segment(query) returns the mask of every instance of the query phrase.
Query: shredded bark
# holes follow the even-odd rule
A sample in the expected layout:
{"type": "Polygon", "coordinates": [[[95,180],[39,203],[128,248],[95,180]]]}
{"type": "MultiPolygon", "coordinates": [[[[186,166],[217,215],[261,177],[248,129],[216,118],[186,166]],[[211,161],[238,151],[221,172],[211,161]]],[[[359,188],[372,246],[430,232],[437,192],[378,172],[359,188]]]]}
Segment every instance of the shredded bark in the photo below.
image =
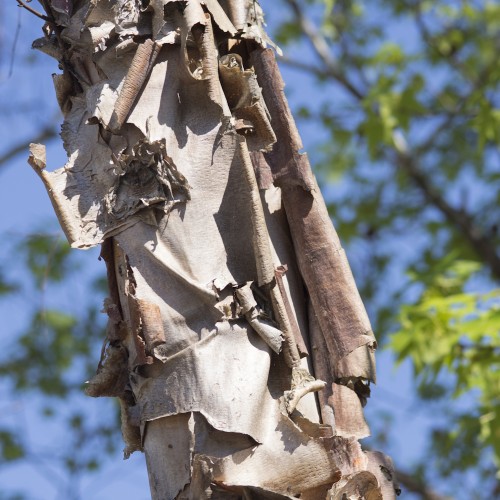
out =
{"type": "Polygon", "coordinates": [[[254,0],[44,0],[49,23],[34,47],[57,59],[63,72],[53,78],[56,95],[64,116],[62,137],[69,161],[56,171],[47,171],[44,146],[32,144],[29,162],[44,182],[62,227],[73,247],[86,248],[100,244],[107,269],[110,294],[103,307],[108,316],[107,334],[96,375],[87,383],[87,394],[120,398],[125,457],[140,449],[146,453],[153,499],[212,498],[368,498],[390,498],[398,490],[390,462],[382,455],[364,454],[357,440],[369,434],[362,410],[369,395],[369,381],[375,381],[375,339],[344,253],[321,196],[284,95],[284,87],[264,25],[261,7],[254,0]]]}

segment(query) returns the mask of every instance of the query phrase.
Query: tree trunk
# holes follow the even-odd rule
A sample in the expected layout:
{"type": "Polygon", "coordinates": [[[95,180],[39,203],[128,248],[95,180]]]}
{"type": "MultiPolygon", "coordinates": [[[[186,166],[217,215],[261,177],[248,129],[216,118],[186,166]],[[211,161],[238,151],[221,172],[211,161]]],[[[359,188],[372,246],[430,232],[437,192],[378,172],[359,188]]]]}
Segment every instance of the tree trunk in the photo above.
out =
{"type": "Polygon", "coordinates": [[[126,456],[141,449],[146,456],[153,499],[254,498],[393,498],[396,490],[390,460],[379,453],[363,453],[357,440],[369,434],[362,412],[374,374],[375,340],[345,257],[305,155],[283,92],[283,86],[258,3],[250,0],[40,0],[47,14],[46,35],[33,45],[59,59],[63,74],[54,76],[57,98],[65,116],[62,135],[69,160],[61,170],[46,172],[43,146],[32,144],[30,162],[44,181],[61,224],[73,247],[86,248],[101,244],[111,292],[104,305],[109,317],[106,343],[96,376],[88,383],[88,395],[120,397],[126,456]]]}

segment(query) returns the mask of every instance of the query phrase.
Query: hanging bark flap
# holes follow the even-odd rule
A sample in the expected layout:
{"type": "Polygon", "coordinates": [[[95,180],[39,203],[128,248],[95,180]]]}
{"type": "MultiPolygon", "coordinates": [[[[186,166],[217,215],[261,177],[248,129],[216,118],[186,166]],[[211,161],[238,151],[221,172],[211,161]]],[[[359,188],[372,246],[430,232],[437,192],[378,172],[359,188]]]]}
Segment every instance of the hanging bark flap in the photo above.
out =
{"type": "Polygon", "coordinates": [[[165,343],[165,334],[160,309],[157,304],[152,303],[145,300],[137,299],[137,305],[141,321],[141,331],[146,343],[146,348],[149,353],[154,353],[154,348],[165,343]]]}
{"type": "Polygon", "coordinates": [[[215,481],[228,486],[248,486],[261,488],[262,490],[292,497],[302,492],[323,484],[331,485],[340,479],[339,467],[335,460],[336,456],[326,449],[322,440],[310,438],[307,434],[298,432],[292,421],[283,415],[277,429],[279,433],[268,436],[267,441],[253,449],[240,451],[218,462],[214,472],[215,481]],[[282,450],[285,442],[285,454],[282,450]]]}
{"type": "Polygon", "coordinates": [[[323,199],[314,179],[306,156],[299,153],[302,145],[283,91],[284,86],[272,50],[254,50],[251,56],[259,82],[263,89],[263,94],[271,115],[278,140],[271,153],[266,153],[266,159],[272,169],[276,184],[282,185],[282,195],[302,276],[308,289],[322,330],[331,353],[342,358],[358,347],[369,342],[367,337],[371,337],[371,327],[352,276],[348,263],[330,219],[323,199]]]}
{"type": "Polygon", "coordinates": [[[259,313],[257,309],[257,303],[254,298],[253,293],[250,287],[251,284],[247,284],[235,290],[235,294],[241,307],[243,314],[251,326],[255,331],[266,343],[272,350],[278,354],[280,353],[283,341],[283,336],[282,332],[270,323],[259,317],[259,313]]]}
{"type": "Polygon", "coordinates": [[[193,420],[190,414],[179,414],[169,418],[159,419],[153,422],[148,422],[144,427],[143,439],[152,499],[177,499],[179,495],[190,482],[195,471],[192,466],[192,460],[194,448],[193,420]]]}
{"type": "Polygon", "coordinates": [[[272,170],[275,184],[280,187],[298,185],[308,191],[315,189],[313,178],[306,155],[299,153],[303,146],[290,109],[284,93],[284,83],[275,60],[273,51],[269,49],[264,50],[260,49],[251,52],[251,60],[256,72],[259,84],[262,88],[263,96],[270,113],[274,132],[278,139],[271,152],[265,154],[272,170]]]}
{"type": "Polygon", "coordinates": [[[105,238],[124,228],[133,225],[146,214],[121,219],[110,216],[106,203],[108,195],[117,181],[117,167],[113,160],[113,154],[109,146],[101,139],[98,125],[87,123],[94,113],[87,112],[87,104],[81,97],[72,99],[72,107],[66,118],[62,133],[70,157],[65,166],[53,172],[36,169],[45,185],[59,221],[72,247],[85,248],[97,245],[105,238]]]}
{"type": "Polygon", "coordinates": [[[367,343],[358,347],[346,356],[339,359],[334,362],[334,375],[337,380],[352,378],[360,378],[376,383],[376,370],[375,355],[376,343],[374,339],[371,335],[367,335],[368,339],[370,339],[367,343]]]}
{"type": "Polygon", "coordinates": [[[236,130],[245,135],[249,150],[271,150],[272,146],[276,141],[276,136],[271,126],[269,113],[263,99],[254,71],[250,69],[244,69],[241,56],[235,53],[229,53],[219,58],[219,68],[222,85],[226,98],[236,120],[235,124],[236,130]]]}
{"type": "Polygon", "coordinates": [[[363,410],[360,400],[355,391],[346,386],[334,383],[332,386],[332,394],[328,400],[329,405],[333,407],[335,418],[335,430],[337,435],[345,437],[354,437],[358,440],[369,436],[370,432],[364,417],[363,410]]]}
{"type": "Polygon", "coordinates": [[[259,189],[262,190],[266,190],[270,188],[273,184],[273,177],[271,169],[268,163],[265,158],[265,155],[260,151],[251,151],[250,154],[253,166],[254,166],[256,176],[259,189]]]}
{"type": "Polygon", "coordinates": [[[344,251],[341,247],[337,236],[329,218],[323,199],[318,189],[308,193],[299,187],[283,188],[283,200],[293,239],[301,274],[307,287],[316,314],[331,355],[338,359],[346,356],[360,346],[374,342],[371,326],[357,289],[344,251]]]}
{"type": "Polygon", "coordinates": [[[120,412],[121,416],[121,426],[122,436],[125,443],[124,454],[124,458],[128,459],[133,452],[138,451],[143,451],[140,427],[133,423],[130,417],[130,405],[124,398],[119,398],[121,410],[120,412]]]}
{"type": "Polygon", "coordinates": [[[128,355],[126,349],[121,345],[108,345],[101,360],[96,374],[86,383],[85,390],[86,395],[93,397],[121,397],[123,396],[129,380],[128,365],[128,355]]]}
{"type": "Polygon", "coordinates": [[[292,306],[291,302],[284,284],[283,277],[288,269],[286,265],[276,267],[275,274],[276,281],[290,322],[294,338],[297,345],[297,348],[301,357],[305,357],[310,355],[306,346],[296,318],[292,306]]]}
{"type": "Polygon", "coordinates": [[[213,427],[221,431],[242,433],[250,436],[257,442],[262,442],[265,438],[260,416],[266,412],[273,413],[273,401],[268,394],[267,381],[259,378],[258,373],[268,373],[270,361],[266,344],[256,335],[249,336],[247,330],[238,325],[225,322],[218,324],[218,330],[209,335],[199,342],[169,357],[167,363],[151,366],[148,378],[135,374],[132,385],[143,422],[177,414],[197,411],[201,413],[213,427]],[[233,360],[229,363],[213,362],[207,366],[207,360],[219,360],[233,360]],[[234,407],[247,409],[243,411],[234,411],[234,407]],[[234,360],[234,353],[238,353],[238,360],[234,360]],[[259,406],[254,405],[254,401],[259,401],[259,406]],[[213,388],[224,388],[223,392],[213,388]]]}

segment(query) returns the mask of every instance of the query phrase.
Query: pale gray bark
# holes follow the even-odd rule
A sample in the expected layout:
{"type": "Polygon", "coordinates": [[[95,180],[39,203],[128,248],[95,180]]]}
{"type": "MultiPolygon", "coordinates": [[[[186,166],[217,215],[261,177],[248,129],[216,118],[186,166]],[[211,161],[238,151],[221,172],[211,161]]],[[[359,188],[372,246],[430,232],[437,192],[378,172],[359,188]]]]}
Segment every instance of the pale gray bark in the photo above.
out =
{"type": "Polygon", "coordinates": [[[62,169],[46,171],[43,146],[32,144],[30,162],[44,182],[71,246],[82,249],[101,244],[111,292],[104,305],[109,317],[106,349],[87,391],[91,395],[120,397],[126,454],[145,451],[153,499],[201,498],[393,498],[396,490],[391,461],[379,453],[364,454],[357,440],[369,434],[362,412],[375,372],[375,340],[341,245],[332,226],[290,112],[258,3],[251,0],[42,0],[48,21],[46,37],[37,41],[36,47],[59,59],[64,72],[54,78],[58,101],[65,116],[62,135],[69,160],[62,169]]]}

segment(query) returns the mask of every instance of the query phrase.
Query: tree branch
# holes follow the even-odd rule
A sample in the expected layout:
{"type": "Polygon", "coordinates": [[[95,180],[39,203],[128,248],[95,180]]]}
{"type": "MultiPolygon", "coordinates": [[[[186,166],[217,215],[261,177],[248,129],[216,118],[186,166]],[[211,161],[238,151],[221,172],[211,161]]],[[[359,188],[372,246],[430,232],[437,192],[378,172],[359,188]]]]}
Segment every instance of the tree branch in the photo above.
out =
{"type": "Polygon", "coordinates": [[[469,243],[478,255],[487,264],[495,278],[500,279],[500,258],[497,253],[496,248],[488,236],[486,236],[482,229],[476,225],[472,216],[468,213],[461,209],[457,209],[448,203],[437,188],[432,184],[427,176],[418,166],[414,158],[409,154],[397,152],[396,163],[407,173],[417,186],[423,193],[427,200],[443,214],[449,222],[459,229],[469,243]]]}
{"type": "Polygon", "coordinates": [[[328,72],[324,69],[317,66],[313,64],[308,64],[283,55],[284,56],[279,56],[278,61],[283,64],[287,66],[301,70],[312,74],[319,78],[332,77],[331,73],[328,72]]]}
{"type": "Polygon", "coordinates": [[[323,36],[321,36],[320,32],[303,13],[297,1],[298,0],[286,0],[293,11],[303,31],[310,41],[316,53],[325,67],[324,75],[330,76],[340,83],[358,100],[363,100],[365,95],[351,82],[347,78],[339,69],[331,54],[328,44],[323,36]]]}
{"type": "Polygon", "coordinates": [[[53,19],[49,18],[49,17],[42,14],[30,6],[25,4],[22,0],[16,0],[19,6],[20,7],[25,9],[37,17],[47,22],[53,22],[53,19]]]}
{"type": "Polygon", "coordinates": [[[451,500],[450,497],[447,497],[440,495],[432,490],[409,474],[400,470],[396,470],[396,475],[398,482],[404,486],[408,491],[419,494],[423,500],[451,500]]]}
{"type": "Polygon", "coordinates": [[[26,152],[27,153],[30,143],[37,143],[47,141],[51,139],[56,137],[58,133],[56,129],[52,127],[45,127],[36,137],[31,140],[27,142],[23,142],[14,146],[10,149],[0,156],[0,168],[4,167],[6,163],[22,152],[26,152]]]}
{"type": "MultiPolygon", "coordinates": [[[[393,132],[393,141],[395,146],[386,148],[389,152],[392,148],[396,154],[394,165],[401,167],[423,193],[428,202],[441,212],[452,225],[459,229],[476,253],[488,266],[494,278],[500,279],[500,258],[497,253],[495,245],[475,223],[473,217],[462,209],[458,209],[449,204],[442,194],[432,183],[424,171],[420,168],[416,159],[406,147],[404,149],[398,148],[398,143],[402,141],[393,132]]],[[[331,55],[329,47],[321,33],[304,14],[297,0],[286,0],[293,11],[304,33],[309,40],[317,55],[324,66],[324,69],[300,63],[291,63],[296,67],[306,70],[313,69],[316,75],[329,75],[342,85],[355,97],[361,102],[365,96],[355,87],[339,69],[331,55]]],[[[433,143],[426,144],[430,147],[433,143]]],[[[437,130],[442,131],[447,128],[437,130]]]]}

